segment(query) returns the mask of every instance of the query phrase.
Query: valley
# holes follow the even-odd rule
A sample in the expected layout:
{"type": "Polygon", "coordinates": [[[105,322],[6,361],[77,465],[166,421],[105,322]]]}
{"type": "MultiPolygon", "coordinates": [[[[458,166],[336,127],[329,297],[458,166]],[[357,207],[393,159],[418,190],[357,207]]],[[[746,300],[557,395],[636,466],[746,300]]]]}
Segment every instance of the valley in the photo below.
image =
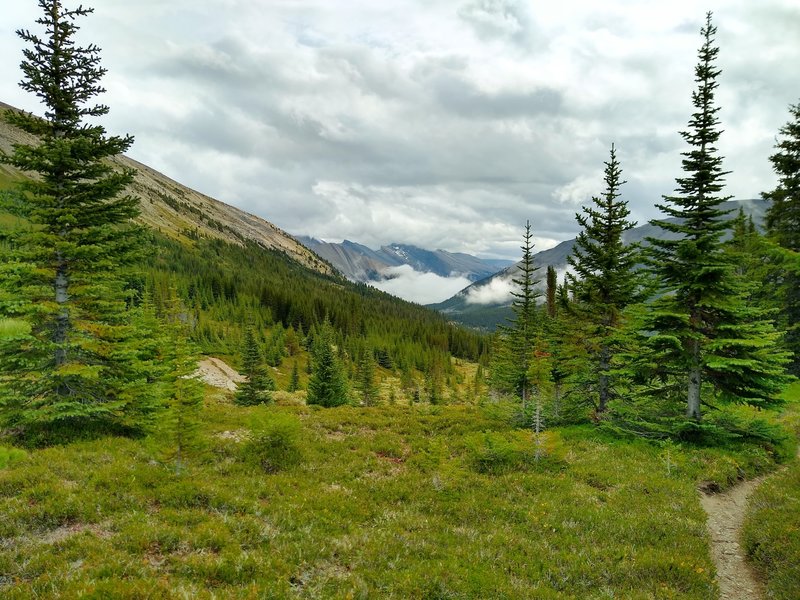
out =
{"type": "MultiPolygon", "coordinates": [[[[769,120],[791,46],[764,43],[756,70],[742,41],[753,23],[784,23],[778,6],[674,16],[672,7],[647,22],[625,6],[624,28],[612,5],[566,11],[514,2],[469,2],[458,7],[295,3],[236,4],[190,3],[88,7],[38,0],[39,16],[15,32],[22,50],[20,90],[41,103],[41,116],[0,103],[0,596],[4,599],[468,599],[795,600],[800,596],[800,194],[800,104],[791,104],[783,126],[769,120]],[[130,159],[133,136],[108,133],[106,95],[123,108],[113,127],[134,124],[145,162],[130,159]],[[718,64],[717,22],[744,58],[718,64]],[[682,54],[700,30],[694,70],[682,54]],[[104,45],[113,46],[110,75],[99,59],[104,45]]],[[[6,11],[14,21],[31,10],[20,2],[6,11]]]]}

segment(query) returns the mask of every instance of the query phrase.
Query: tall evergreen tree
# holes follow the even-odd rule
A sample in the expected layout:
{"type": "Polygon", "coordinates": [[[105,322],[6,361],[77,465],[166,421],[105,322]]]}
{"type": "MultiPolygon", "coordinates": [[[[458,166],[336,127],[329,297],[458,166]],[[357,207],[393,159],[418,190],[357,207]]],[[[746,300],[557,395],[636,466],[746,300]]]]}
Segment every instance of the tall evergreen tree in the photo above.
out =
{"type": "Polygon", "coordinates": [[[287,391],[294,392],[300,389],[300,377],[299,372],[298,361],[296,358],[293,363],[293,367],[291,372],[290,379],[288,384],[287,391]]]}
{"type": "Polygon", "coordinates": [[[730,225],[721,206],[729,197],[722,195],[725,173],[716,146],[720,136],[718,111],[714,101],[719,71],[714,65],[719,50],[714,44],[715,29],[709,12],[701,32],[703,39],[695,72],[697,88],[691,96],[695,110],[682,136],[689,145],[682,162],[685,176],[677,179],[677,195],[664,197],[665,203],[657,205],[664,215],[680,221],[654,220],[650,223],[677,235],[679,239],[650,238],[649,263],[661,286],[662,296],[654,302],[645,327],[654,333],[647,341],[651,349],[650,366],[660,381],[671,383],[674,391],[683,388],[686,418],[697,421],[701,416],[702,391],[706,382],[724,399],[762,406],[773,401],[782,384],[783,356],[774,350],[778,336],[759,308],[747,305],[743,298],[746,292],[722,246],[721,237],[730,225]]]}
{"type": "Polygon", "coordinates": [[[511,280],[517,289],[512,292],[513,297],[512,308],[514,316],[510,324],[499,328],[494,356],[491,379],[495,387],[512,392],[520,396],[524,410],[531,393],[531,384],[529,371],[537,337],[541,334],[536,301],[540,295],[535,287],[540,281],[535,277],[539,267],[534,264],[532,236],[530,222],[527,220],[521,248],[523,253],[522,259],[518,266],[518,276],[511,280]]]}
{"type": "Polygon", "coordinates": [[[615,392],[612,377],[612,362],[622,343],[622,315],[625,307],[637,300],[638,277],[634,270],[639,251],[638,244],[624,245],[623,234],[637,225],[628,219],[630,212],[626,201],[620,200],[620,188],[626,182],[621,180],[622,171],[612,143],[609,162],[605,162],[605,189],[601,197],[592,197],[593,206],[583,207],[583,212],[575,215],[581,229],[568,262],[575,272],[567,275],[576,298],[573,311],[577,313],[586,331],[580,342],[588,359],[588,368],[579,370],[586,386],[596,398],[595,409],[598,414],[604,413],[615,392]]]}
{"type": "Polygon", "coordinates": [[[552,319],[556,317],[557,313],[557,305],[556,298],[558,283],[556,270],[552,265],[548,265],[546,272],[546,292],[547,314],[552,319]]]}
{"type": "Polygon", "coordinates": [[[372,356],[372,352],[367,348],[363,348],[356,366],[355,388],[359,395],[362,403],[366,406],[372,406],[376,404],[379,397],[379,393],[375,381],[375,363],[372,356]]]}
{"type": "Polygon", "coordinates": [[[159,429],[166,445],[165,457],[173,462],[176,474],[180,474],[190,456],[202,447],[202,437],[200,433],[201,413],[203,401],[203,383],[192,376],[197,368],[198,350],[190,340],[187,313],[182,307],[175,290],[171,289],[166,303],[159,343],[161,349],[159,364],[162,372],[161,381],[165,391],[165,412],[159,420],[159,429]]]}
{"type": "Polygon", "coordinates": [[[245,328],[243,346],[243,374],[246,380],[240,384],[234,399],[237,404],[247,406],[272,402],[271,392],[276,389],[275,382],[267,371],[264,365],[263,355],[255,337],[252,326],[248,324],[245,328]]]}
{"type": "Polygon", "coordinates": [[[348,403],[348,394],[347,383],[343,368],[333,348],[333,331],[327,319],[314,337],[312,349],[313,370],[307,386],[307,403],[330,407],[339,406],[348,403]]]}
{"type": "Polygon", "coordinates": [[[1,161],[38,176],[21,183],[19,214],[33,225],[14,234],[12,257],[1,266],[0,287],[14,286],[15,300],[1,303],[1,314],[26,319],[31,325],[30,335],[0,360],[0,404],[4,406],[4,420],[21,426],[83,428],[100,424],[134,426],[128,417],[137,411],[141,374],[131,361],[135,354],[125,343],[133,337],[126,310],[123,268],[133,262],[140,247],[140,237],[131,221],[138,213],[138,199],[123,192],[133,179],[132,171],[115,171],[108,159],[130,148],[132,137],[107,137],[103,127],[85,120],[106,115],[109,107],[89,102],[104,90],[99,83],[106,71],[100,65],[99,48],[75,46],[76,20],[93,12],[89,8],[65,9],[58,0],[38,0],[44,16],[36,21],[46,30],[43,36],[22,29],[16,34],[31,47],[24,49],[22,89],[36,95],[45,105],[44,118],[13,111],[4,113],[7,121],[41,140],[36,145],[16,144],[12,154],[0,157],[1,161]]]}
{"type": "Polygon", "coordinates": [[[792,374],[800,376],[800,103],[790,106],[791,120],[779,130],[782,137],[776,144],[777,152],[770,157],[774,171],[779,177],[778,185],[772,191],[763,193],[764,198],[772,202],[767,212],[766,224],[769,236],[787,251],[779,260],[779,273],[770,281],[779,288],[781,315],[779,321],[786,330],[786,343],[793,355],[791,366],[792,374]]]}

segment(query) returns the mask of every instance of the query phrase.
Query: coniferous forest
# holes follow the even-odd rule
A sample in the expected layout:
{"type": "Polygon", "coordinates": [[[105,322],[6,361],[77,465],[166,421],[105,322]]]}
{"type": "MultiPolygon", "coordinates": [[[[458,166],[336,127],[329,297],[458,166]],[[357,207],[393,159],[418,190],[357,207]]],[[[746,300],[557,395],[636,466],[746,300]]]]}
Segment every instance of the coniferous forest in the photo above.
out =
{"type": "Polygon", "coordinates": [[[534,227],[520,224],[521,259],[513,283],[512,318],[492,335],[462,327],[429,309],[299,263],[288,254],[242,238],[235,242],[141,225],[138,197],[131,192],[136,173],[109,160],[129,150],[134,137],[106,135],[100,50],[74,39],[93,9],[40,0],[41,19],[16,33],[25,43],[21,89],[42,101],[42,116],[8,109],[2,119],[34,139],[0,155],[0,595],[9,598],[340,598],[712,598],[731,593],[713,543],[717,536],[700,503],[741,490],[741,482],[768,477],[750,498],[737,543],[758,575],[756,597],[800,597],[800,507],[797,497],[800,376],[800,104],[790,106],[770,159],[775,177],[765,224],[725,212],[727,166],[717,147],[725,125],[719,90],[725,85],[711,12],[702,23],[687,125],[675,189],[654,202],[661,215],[650,222],[665,234],[627,245],[624,234],[635,226],[626,187],[625,148],[612,143],[597,192],[575,216],[578,234],[565,279],[534,259],[534,227]],[[237,371],[226,388],[197,375],[208,362],[222,361],[237,371]]]}

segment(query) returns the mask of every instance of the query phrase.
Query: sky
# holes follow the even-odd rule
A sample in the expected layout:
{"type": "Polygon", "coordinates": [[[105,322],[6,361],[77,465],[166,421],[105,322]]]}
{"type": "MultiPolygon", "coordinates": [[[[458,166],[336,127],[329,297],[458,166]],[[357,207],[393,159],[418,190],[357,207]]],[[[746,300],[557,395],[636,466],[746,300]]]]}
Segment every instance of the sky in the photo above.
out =
{"type": "MultiPolygon", "coordinates": [[[[202,0],[86,0],[96,12],[80,21],[79,43],[100,45],[107,92],[99,98],[112,109],[102,122],[111,134],[134,134],[130,156],[199,191],[263,217],[286,231],[330,241],[353,240],[371,247],[397,242],[493,258],[519,258],[524,222],[531,220],[537,251],[577,235],[575,212],[602,191],[603,164],[613,141],[627,181],[621,192],[639,223],[659,215],[652,205],[674,189],[685,144],[678,133],[690,119],[694,73],[705,10],[713,11],[720,51],[718,104],[724,133],[719,145],[729,174],[726,192],[736,198],[753,198],[776,185],[769,160],[779,128],[789,119],[788,106],[800,100],[797,70],[800,59],[800,3],[796,0],[670,0],[562,0],[202,0]]],[[[36,27],[39,10],[36,0],[5,1],[0,19],[0,100],[41,115],[37,100],[18,88],[22,44],[13,30],[36,27]]]]}

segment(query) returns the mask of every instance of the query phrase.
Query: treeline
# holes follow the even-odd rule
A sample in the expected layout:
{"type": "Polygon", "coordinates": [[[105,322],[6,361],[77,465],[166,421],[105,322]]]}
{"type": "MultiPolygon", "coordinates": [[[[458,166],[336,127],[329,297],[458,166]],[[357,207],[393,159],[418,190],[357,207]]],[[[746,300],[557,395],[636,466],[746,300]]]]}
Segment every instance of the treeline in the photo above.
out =
{"type": "Polygon", "coordinates": [[[365,285],[313,272],[277,251],[265,249],[253,242],[240,246],[217,240],[200,240],[189,246],[152,233],[153,255],[142,264],[142,275],[134,284],[139,298],[149,298],[159,313],[173,288],[185,306],[193,338],[204,352],[238,357],[242,348],[244,326],[251,323],[262,343],[285,348],[303,339],[327,319],[335,332],[335,342],[356,357],[358,348],[367,346],[384,367],[428,371],[434,364],[449,364],[451,356],[477,361],[487,353],[487,339],[477,333],[452,325],[438,314],[365,285]]]}
{"type": "Polygon", "coordinates": [[[741,210],[734,220],[723,207],[725,172],[717,148],[721,130],[715,98],[717,83],[715,32],[710,13],[702,30],[703,42],[695,72],[694,111],[682,136],[687,144],[675,192],[656,205],[664,217],[649,222],[669,235],[647,238],[647,246],[623,244],[624,233],[634,227],[626,199],[622,199],[622,168],[613,144],[605,170],[605,190],[575,216],[581,229],[569,260],[571,270],[560,286],[551,268],[547,273],[547,299],[542,307],[537,302],[538,265],[533,264],[530,224],[526,228],[511,324],[498,332],[491,379],[495,389],[520,396],[523,408],[534,407],[533,421],[538,430],[543,409],[551,422],[593,420],[647,436],[711,439],[749,435],[770,437],[764,423],[745,425],[723,407],[732,403],[767,409],[779,405],[781,392],[799,368],[798,319],[800,285],[800,105],[790,107],[793,120],[782,129],[776,152],[770,159],[779,179],[777,187],[763,196],[772,201],[767,214],[767,236],[763,236],[741,210]]]}

